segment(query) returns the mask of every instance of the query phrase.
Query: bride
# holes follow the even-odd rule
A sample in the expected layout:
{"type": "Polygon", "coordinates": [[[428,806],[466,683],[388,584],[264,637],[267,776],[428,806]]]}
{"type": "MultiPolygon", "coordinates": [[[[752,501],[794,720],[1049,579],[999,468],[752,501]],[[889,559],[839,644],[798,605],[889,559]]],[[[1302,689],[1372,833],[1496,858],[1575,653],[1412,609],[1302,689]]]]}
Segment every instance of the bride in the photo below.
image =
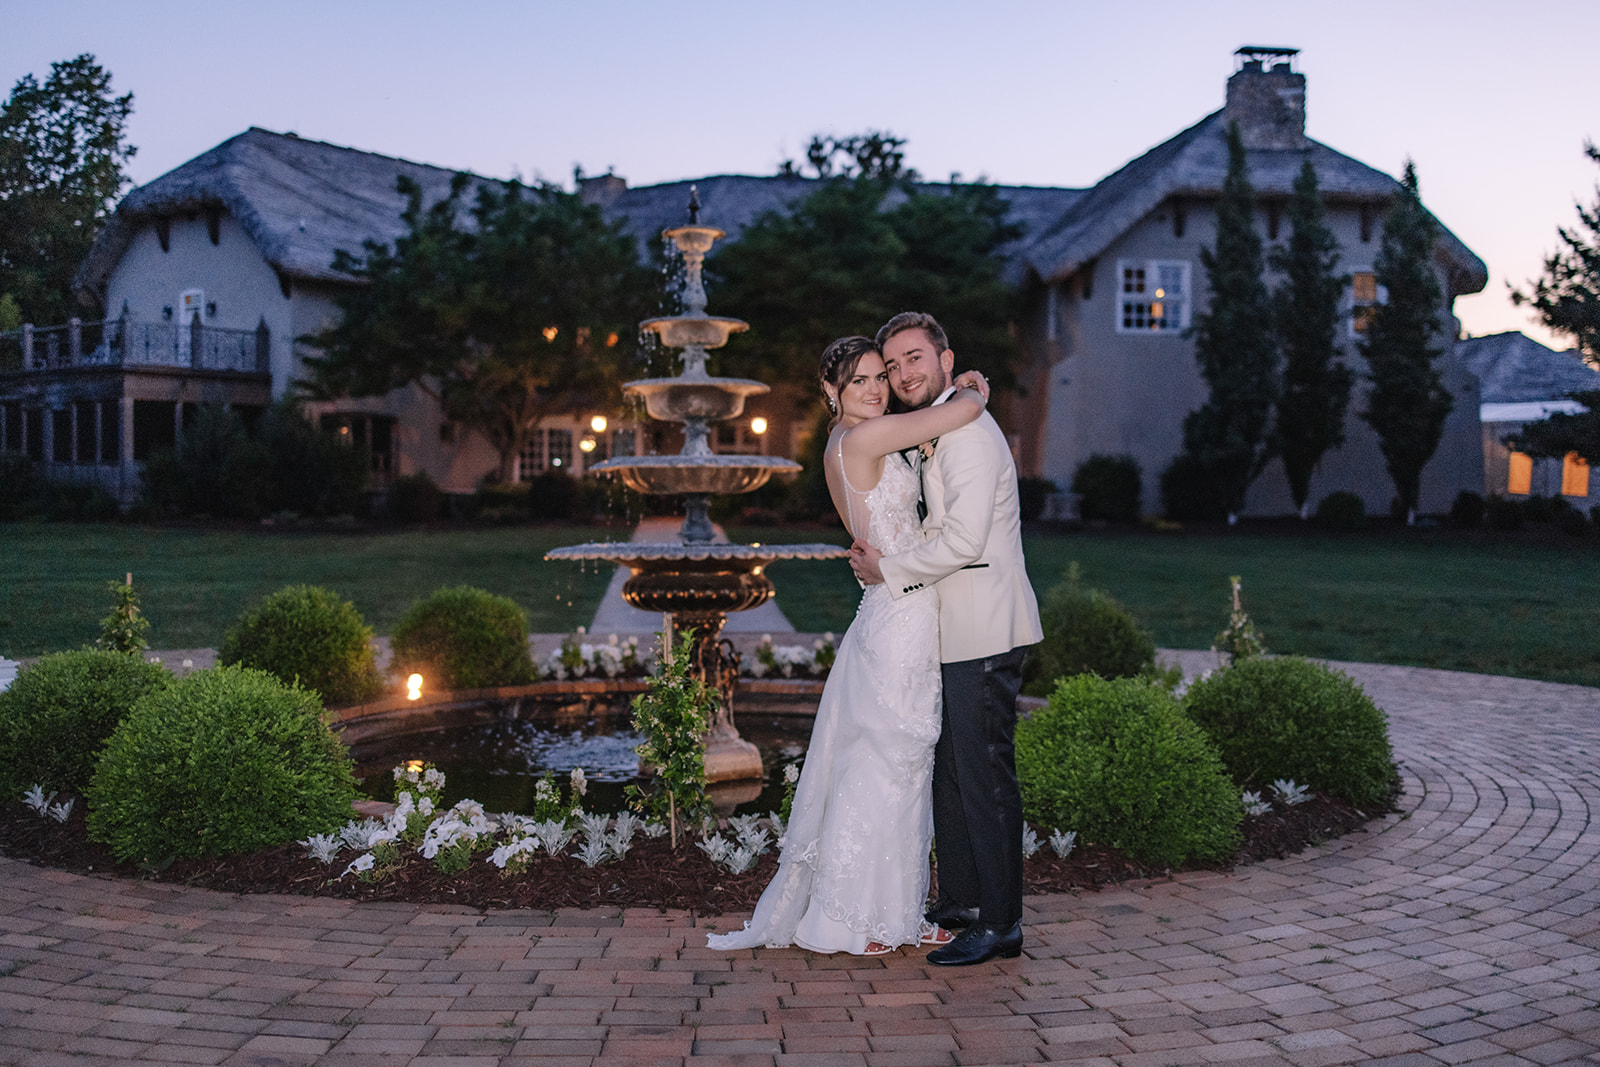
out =
{"type": "MultiPolygon", "coordinates": [[[[882,584],[867,587],[855,619],[844,636],[821,699],[775,874],[743,930],[707,936],[716,950],[795,945],[817,952],[881,955],[907,944],[946,944],[952,936],[924,921],[932,830],[931,772],[941,719],[937,599],[931,587],[895,601],[882,584]]],[[[883,359],[871,338],[846,336],[828,346],[819,364],[822,392],[833,418],[823,466],[833,502],[851,535],[887,554],[915,546],[924,539],[917,507],[920,496],[920,458],[913,448],[975,420],[984,410],[989,389],[981,376],[969,371],[955,379],[959,390],[947,402],[902,414],[885,414],[890,391],[883,359]]]]}

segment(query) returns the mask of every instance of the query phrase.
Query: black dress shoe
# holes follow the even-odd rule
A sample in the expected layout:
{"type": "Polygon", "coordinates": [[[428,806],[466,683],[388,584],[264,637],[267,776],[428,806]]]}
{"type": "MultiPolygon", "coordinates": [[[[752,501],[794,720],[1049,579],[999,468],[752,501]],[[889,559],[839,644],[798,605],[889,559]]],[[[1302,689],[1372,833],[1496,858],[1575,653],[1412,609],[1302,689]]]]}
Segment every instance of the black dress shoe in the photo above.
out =
{"type": "Polygon", "coordinates": [[[949,930],[959,930],[970,926],[978,921],[979,909],[975,907],[964,907],[942,896],[925,914],[925,919],[936,926],[949,930]]]}
{"type": "Polygon", "coordinates": [[[1023,940],[1020,921],[1003,930],[997,930],[981,923],[975,923],[968,927],[949,944],[928,953],[927,960],[931,963],[944,966],[958,966],[976,964],[997,957],[1011,959],[1021,954],[1023,940]]]}

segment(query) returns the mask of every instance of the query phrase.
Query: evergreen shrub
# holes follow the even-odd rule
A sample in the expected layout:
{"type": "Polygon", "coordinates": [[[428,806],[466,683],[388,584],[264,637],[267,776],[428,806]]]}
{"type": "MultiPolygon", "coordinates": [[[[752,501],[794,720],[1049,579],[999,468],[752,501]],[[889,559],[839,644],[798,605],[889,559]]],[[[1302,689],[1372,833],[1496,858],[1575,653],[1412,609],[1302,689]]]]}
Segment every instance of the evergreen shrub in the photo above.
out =
{"type": "Polygon", "coordinates": [[[1559,505],[1565,502],[1559,497],[1548,497],[1542,494],[1532,493],[1521,501],[1524,520],[1534,523],[1551,523],[1557,518],[1559,505]]]}
{"type": "Polygon", "coordinates": [[[31,785],[40,784],[46,792],[61,791],[82,794],[87,790],[102,746],[120,721],[142,696],[171,682],[171,675],[162,667],[116,651],[84,650],[48,654],[19,672],[8,689],[0,693],[0,799],[14,801],[31,785]]]}
{"type": "Polygon", "coordinates": [[[562,520],[577,517],[581,495],[581,488],[577,480],[564,472],[552,470],[544,472],[529,480],[526,501],[529,516],[534,519],[547,520],[562,520]]]}
{"type": "Polygon", "coordinates": [[[1067,579],[1050,590],[1041,604],[1041,620],[1045,635],[1026,660],[1024,690],[1029,695],[1048,696],[1054,688],[1058,678],[1091,672],[1105,678],[1131,677],[1154,669],[1156,643],[1128,610],[1106,592],[1082,586],[1074,563],[1067,579]]]}
{"type": "Polygon", "coordinates": [[[218,663],[265,670],[287,684],[296,683],[319,694],[324,703],[332,705],[358,703],[375,697],[382,687],[371,642],[373,634],[353,604],[324,588],[295,584],[270,594],[243,613],[225,636],[218,653],[218,663]]]}
{"type": "Polygon", "coordinates": [[[1315,522],[1324,529],[1340,531],[1356,530],[1364,526],[1366,519],[1365,507],[1361,497],[1351,491],[1339,490],[1326,495],[1319,504],[1313,517],[1315,522]]]}
{"type": "Polygon", "coordinates": [[[271,847],[337,828],[350,818],[357,791],[348,754],[324,722],[322,708],[314,691],[285,684],[266,672],[234,665],[195,672],[140,699],[111,735],[88,792],[90,836],[106,844],[118,859],[156,865],[182,857],[231,855],[271,847]]]}
{"type": "Polygon", "coordinates": [[[1123,523],[1133,523],[1139,519],[1142,474],[1138,463],[1133,457],[1125,455],[1115,456],[1096,453],[1090,456],[1075,471],[1070,490],[1080,497],[1080,516],[1087,521],[1100,520],[1123,523]]]}
{"type": "Polygon", "coordinates": [[[394,521],[402,523],[416,523],[430,521],[438,517],[445,498],[440,488],[426,472],[418,472],[413,474],[396,477],[390,482],[387,492],[387,508],[389,517],[394,521]]]}
{"type": "Polygon", "coordinates": [[[1483,525],[1485,512],[1485,501],[1481,494],[1469,490],[1461,490],[1452,503],[1449,519],[1452,526],[1462,529],[1475,529],[1483,525]]]}
{"type": "Polygon", "coordinates": [[[1213,739],[1230,774],[1241,787],[1261,788],[1282,777],[1318,791],[1362,806],[1380,804],[1391,794],[1398,778],[1387,732],[1387,717],[1349,676],[1299,657],[1252,658],[1234,664],[1192,684],[1183,698],[1185,710],[1213,739]]]}
{"type": "Polygon", "coordinates": [[[392,636],[393,666],[398,674],[421,673],[433,687],[459,689],[521,684],[532,679],[534,671],[529,649],[526,616],[513,600],[467,586],[441,588],[412,606],[396,627],[392,636]]]}
{"type": "Polygon", "coordinates": [[[1051,480],[1039,477],[1019,477],[1018,482],[1019,504],[1019,515],[1022,521],[1029,522],[1035,521],[1042,517],[1049,497],[1058,491],[1055,483],[1051,480]]]}
{"type": "Polygon", "coordinates": [[[1089,674],[1063,679],[1051,694],[1047,708],[1017,723],[1016,758],[1026,819],[1039,825],[1078,832],[1080,841],[1120,848],[1138,862],[1171,868],[1189,861],[1212,862],[1230,860],[1237,848],[1243,812],[1238,793],[1208,736],[1181,711],[1178,701],[1160,686],[1141,679],[1104,680],[1089,674]]]}
{"type": "Polygon", "coordinates": [[[1163,472],[1160,478],[1164,517],[1177,521],[1219,521],[1226,518],[1228,512],[1226,490],[1217,472],[1195,457],[1181,452],[1163,472]]]}
{"type": "Polygon", "coordinates": [[[34,461],[26,455],[18,452],[0,451],[0,520],[8,521],[22,517],[29,509],[37,489],[38,479],[34,461]]]}
{"type": "Polygon", "coordinates": [[[1485,512],[1485,521],[1491,529],[1499,531],[1515,531],[1522,527],[1524,519],[1524,509],[1521,501],[1496,494],[1492,494],[1487,498],[1485,512]]]}

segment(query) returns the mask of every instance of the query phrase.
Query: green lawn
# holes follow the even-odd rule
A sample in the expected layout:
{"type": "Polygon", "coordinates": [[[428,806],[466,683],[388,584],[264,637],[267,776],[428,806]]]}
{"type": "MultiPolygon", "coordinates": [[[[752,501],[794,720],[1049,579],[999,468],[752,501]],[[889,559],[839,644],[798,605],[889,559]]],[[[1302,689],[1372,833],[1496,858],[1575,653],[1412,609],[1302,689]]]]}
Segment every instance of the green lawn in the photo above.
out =
{"type": "Polygon", "coordinates": [[[608,564],[544,563],[547,549],[599,539],[625,539],[628,531],[580,527],[522,527],[381,533],[310,533],[270,530],[218,530],[62,524],[0,524],[0,653],[12,658],[77,647],[93,639],[111,601],[104,584],[131,571],[151,625],[150,642],[156,648],[216,647],[240,611],[260,597],[288,584],[307,583],[326,587],[351,600],[378,634],[388,634],[411,603],[442,585],[472,584],[512,598],[528,612],[532,632],[564,632],[589,621],[613,571],[608,564]]]}
{"type": "MultiPolygon", "coordinates": [[[[1420,665],[1600,685],[1600,552],[1589,542],[1523,543],[1424,530],[1340,536],[1237,531],[1224,534],[1082,533],[1028,535],[1029,572],[1041,594],[1078,561],[1086,581],[1121,598],[1165,647],[1206,648],[1226,620],[1228,574],[1243,575],[1245,604],[1273,651],[1348,660],[1420,665]]],[[[534,632],[566,632],[588,622],[611,574],[609,564],[543,563],[547,548],[626,534],[620,529],[534,527],[359,533],[0,524],[0,653],[14,658],[78,646],[92,639],[110,602],[104,583],[132,570],[152,626],[153,647],[214,647],[239,611],[263,594],[296,581],[324,585],[351,599],[378,633],[388,633],[410,602],[440,586],[467,583],[512,597],[528,611],[534,632]]],[[[784,611],[797,630],[843,632],[860,594],[843,563],[780,562],[770,569],[784,611]]],[[[845,542],[835,527],[802,529],[729,529],[735,540],[845,542]]]]}
{"type": "MultiPolygon", "coordinates": [[[[1239,531],[1215,534],[1100,533],[1034,534],[1024,537],[1029,573],[1040,594],[1065,577],[1070,562],[1078,561],[1085,583],[1108,590],[1134,612],[1163,648],[1207,648],[1228,617],[1228,575],[1242,575],[1245,607],[1263,633],[1269,650],[1342,660],[1436,667],[1600,686],[1600,552],[1591,542],[1522,543],[1436,530],[1377,532],[1359,535],[1239,531]]],[[[848,574],[823,573],[826,564],[781,564],[771,570],[786,614],[799,630],[842,629],[859,596],[848,574]],[[811,567],[804,598],[785,594],[785,581],[804,567],[811,567]]],[[[737,534],[772,542],[803,539],[771,529],[737,534]]]]}

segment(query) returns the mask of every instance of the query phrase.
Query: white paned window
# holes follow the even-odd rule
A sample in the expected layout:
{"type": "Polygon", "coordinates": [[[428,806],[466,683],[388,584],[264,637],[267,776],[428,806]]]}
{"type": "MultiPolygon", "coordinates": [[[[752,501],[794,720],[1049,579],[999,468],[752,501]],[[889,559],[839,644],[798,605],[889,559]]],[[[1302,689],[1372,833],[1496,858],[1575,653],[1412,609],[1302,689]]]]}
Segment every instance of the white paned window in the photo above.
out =
{"type": "Polygon", "coordinates": [[[565,429],[551,429],[547,431],[546,456],[548,468],[570,472],[573,464],[573,431],[565,429]]]}
{"type": "Polygon", "coordinates": [[[1120,283],[1116,327],[1119,333],[1163,333],[1181,331],[1190,325],[1190,265],[1188,261],[1151,260],[1147,261],[1118,261],[1120,283]]]}
{"type": "Polygon", "coordinates": [[[544,430],[535,430],[529,438],[525,447],[519,455],[518,481],[529,481],[544,470],[544,430]]]}

